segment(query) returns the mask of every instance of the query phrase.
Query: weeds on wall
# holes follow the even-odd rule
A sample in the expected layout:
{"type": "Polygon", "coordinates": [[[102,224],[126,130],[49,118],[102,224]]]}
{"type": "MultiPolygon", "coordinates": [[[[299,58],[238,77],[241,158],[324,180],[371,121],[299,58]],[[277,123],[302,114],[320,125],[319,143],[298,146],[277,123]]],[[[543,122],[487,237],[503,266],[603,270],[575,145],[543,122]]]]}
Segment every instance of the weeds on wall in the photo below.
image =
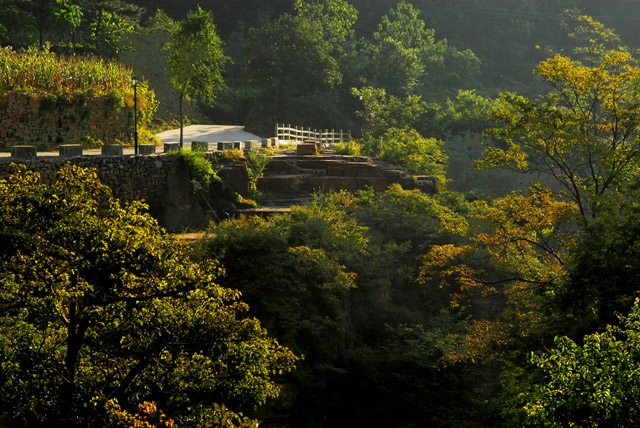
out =
{"type": "Polygon", "coordinates": [[[191,177],[191,181],[195,192],[198,192],[209,189],[212,180],[219,179],[217,172],[213,167],[212,163],[206,158],[203,152],[181,149],[170,153],[167,155],[177,157],[183,161],[188,167],[191,177]]]}
{"type": "Polygon", "coordinates": [[[264,171],[270,160],[269,156],[262,155],[256,151],[248,151],[246,155],[245,154],[247,165],[247,170],[249,178],[249,189],[252,196],[257,196],[259,193],[257,187],[257,183],[258,179],[264,175],[264,171]]]}
{"type": "Polygon", "coordinates": [[[218,211],[225,211],[231,209],[238,196],[225,185],[217,173],[220,167],[217,163],[213,163],[206,157],[205,152],[181,149],[169,153],[168,156],[174,156],[184,162],[190,173],[193,191],[196,196],[205,210],[209,210],[214,214],[218,211]]]}

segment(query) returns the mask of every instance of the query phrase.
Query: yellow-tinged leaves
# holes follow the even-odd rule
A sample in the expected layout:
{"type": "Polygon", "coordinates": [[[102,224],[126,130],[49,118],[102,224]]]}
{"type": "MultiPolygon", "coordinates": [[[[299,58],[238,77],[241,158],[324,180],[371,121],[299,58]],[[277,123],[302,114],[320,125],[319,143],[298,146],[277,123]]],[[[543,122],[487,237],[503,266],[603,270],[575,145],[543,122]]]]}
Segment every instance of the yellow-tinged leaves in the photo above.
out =
{"type": "Polygon", "coordinates": [[[592,41],[599,38],[613,40],[612,36],[593,21],[581,16],[578,20],[582,27],[582,34],[592,34],[591,48],[580,52],[588,54],[588,62],[584,64],[574,58],[559,53],[541,62],[533,72],[550,86],[549,93],[538,99],[531,99],[508,92],[500,94],[500,102],[493,108],[493,116],[502,125],[486,132],[485,141],[491,144],[483,153],[484,159],[476,163],[477,168],[504,167],[543,173],[556,180],[567,196],[577,203],[581,216],[597,215],[602,203],[601,196],[611,194],[630,183],[636,175],[640,164],[640,69],[636,60],[626,48],[606,49],[592,41]]]}
{"type": "Polygon", "coordinates": [[[432,246],[427,254],[423,256],[419,282],[439,281],[440,286],[451,286],[451,302],[454,307],[479,299],[500,296],[506,307],[497,323],[486,322],[478,324],[468,331],[465,340],[447,351],[452,362],[466,359],[473,359],[482,354],[487,356],[514,338],[504,333],[507,326],[510,331],[535,331],[540,329],[541,318],[538,313],[539,305],[546,297],[553,294],[553,288],[565,274],[565,263],[570,251],[576,243],[575,218],[577,214],[576,204],[562,199],[549,189],[534,187],[526,194],[516,192],[490,202],[476,201],[472,217],[475,226],[469,244],[458,246],[450,244],[432,246]],[[485,272],[487,259],[494,265],[485,272]]]}

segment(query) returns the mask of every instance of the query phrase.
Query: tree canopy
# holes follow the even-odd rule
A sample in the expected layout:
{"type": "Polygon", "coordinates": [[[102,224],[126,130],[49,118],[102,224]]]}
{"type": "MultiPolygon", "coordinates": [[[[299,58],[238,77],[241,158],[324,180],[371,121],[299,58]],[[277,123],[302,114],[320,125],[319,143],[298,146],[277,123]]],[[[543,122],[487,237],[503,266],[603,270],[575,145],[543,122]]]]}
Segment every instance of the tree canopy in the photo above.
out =
{"type": "Polygon", "coordinates": [[[222,53],[222,41],[216,33],[211,12],[199,8],[195,12],[190,12],[186,19],[178,22],[170,40],[164,47],[169,51],[170,77],[171,82],[179,93],[180,144],[183,144],[183,122],[182,105],[184,100],[191,95],[196,95],[205,99],[213,99],[215,92],[225,86],[222,74],[225,64],[230,60],[222,53]]]}
{"type": "Polygon", "coordinates": [[[50,185],[41,183],[39,175],[21,168],[7,180],[0,181],[0,245],[2,256],[0,272],[0,392],[3,405],[0,414],[2,424],[63,424],[67,426],[108,426],[114,402],[124,411],[133,412],[138,404],[154,402],[174,421],[203,424],[217,416],[216,403],[225,404],[236,411],[249,411],[279,393],[272,376],[291,369],[297,357],[268,336],[257,320],[245,317],[247,306],[239,300],[239,292],[216,285],[222,269],[216,261],[192,262],[186,248],[167,235],[144,210],[145,206],[138,202],[122,206],[97,179],[94,171],[68,166],[61,170],[50,185]]]}
{"type": "Polygon", "coordinates": [[[567,196],[575,201],[582,215],[597,216],[608,199],[637,175],[640,150],[640,106],[637,102],[640,71],[637,61],[627,49],[615,46],[619,40],[611,31],[587,17],[581,17],[573,36],[587,38],[587,44],[577,49],[576,54],[584,59],[585,63],[561,54],[557,54],[539,64],[534,72],[552,88],[545,96],[537,100],[507,92],[500,95],[501,107],[495,109],[494,113],[499,122],[499,127],[488,133],[506,146],[493,146],[485,150],[485,159],[480,166],[505,166],[527,171],[539,171],[555,179],[567,196]]]}

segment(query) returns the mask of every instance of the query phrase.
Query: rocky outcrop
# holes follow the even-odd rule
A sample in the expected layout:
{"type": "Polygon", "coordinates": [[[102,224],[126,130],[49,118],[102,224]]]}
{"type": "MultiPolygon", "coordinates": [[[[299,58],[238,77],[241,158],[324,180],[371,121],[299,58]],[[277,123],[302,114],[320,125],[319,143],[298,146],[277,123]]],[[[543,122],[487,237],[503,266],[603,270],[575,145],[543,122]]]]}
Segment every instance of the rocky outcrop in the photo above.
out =
{"type": "MultiPolygon", "coordinates": [[[[40,172],[43,182],[51,182],[56,172],[69,162],[85,167],[95,168],[101,182],[110,187],[115,197],[124,202],[143,200],[149,203],[151,212],[163,226],[171,229],[198,228],[205,226],[211,217],[205,210],[194,192],[189,169],[178,157],[161,155],[137,156],[102,156],[55,157],[49,156],[16,160],[28,168],[40,172]]],[[[258,180],[258,188],[271,202],[266,204],[278,207],[286,207],[306,203],[314,191],[362,190],[370,187],[377,191],[384,191],[391,183],[399,183],[405,188],[421,188],[427,192],[434,192],[438,184],[433,177],[423,177],[418,181],[402,168],[383,162],[359,156],[325,155],[303,156],[292,154],[272,157],[265,170],[265,176],[258,180]]],[[[244,196],[248,195],[249,179],[245,162],[225,160],[218,174],[223,180],[225,189],[220,189],[221,193],[234,192],[244,196]]],[[[16,159],[0,157],[0,179],[4,179],[16,169],[12,164],[16,159]]],[[[211,152],[205,155],[214,161],[215,153],[211,152]]],[[[214,206],[206,209],[219,209],[214,206]]]]}
{"type": "MultiPolygon", "coordinates": [[[[388,163],[361,156],[333,155],[303,156],[299,155],[273,156],[265,171],[264,177],[258,180],[258,189],[268,195],[279,196],[300,196],[317,190],[330,191],[346,190],[351,191],[363,190],[370,187],[377,191],[384,191],[391,183],[399,183],[405,188],[415,188],[419,185],[414,178],[409,175],[405,169],[388,163]]],[[[426,190],[429,186],[423,186],[426,190]]]]}

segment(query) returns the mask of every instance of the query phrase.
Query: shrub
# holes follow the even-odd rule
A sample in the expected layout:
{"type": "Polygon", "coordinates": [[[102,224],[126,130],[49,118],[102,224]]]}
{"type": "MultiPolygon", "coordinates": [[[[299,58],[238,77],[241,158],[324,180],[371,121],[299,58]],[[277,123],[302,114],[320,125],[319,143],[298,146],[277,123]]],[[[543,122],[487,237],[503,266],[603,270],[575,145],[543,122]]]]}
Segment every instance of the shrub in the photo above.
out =
{"type": "Polygon", "coordinates": [[[357,156],[361,154],[362,145],[353,140],[348,142],[340,142],[334,145],[334,149],[337,154],[357,156]]]}
{"type": "Polygon", "coordinates": [[[405,129],[391,128],[385,134],[382,141],[382,146],[380,156],[383,160],[405,166],[412,174],[420,174],[433,175],[442,183],[446,182],[445,175],[446,164],[448,160],[448,156],[442,151],[443,142],[434,138],[424,138],[415,129],[405,129]]]}
{"type": "Polygon", "coordinates": [[[257,182],[258,178],[262,177],[265,169],[270,160],[269,156],[262,155],[255,151],[249,151],[246,156],[247,164],[247,168],[249,179],[249,184],[250,192],[254,195],[258,193],[257,186],[257,182]]]}

